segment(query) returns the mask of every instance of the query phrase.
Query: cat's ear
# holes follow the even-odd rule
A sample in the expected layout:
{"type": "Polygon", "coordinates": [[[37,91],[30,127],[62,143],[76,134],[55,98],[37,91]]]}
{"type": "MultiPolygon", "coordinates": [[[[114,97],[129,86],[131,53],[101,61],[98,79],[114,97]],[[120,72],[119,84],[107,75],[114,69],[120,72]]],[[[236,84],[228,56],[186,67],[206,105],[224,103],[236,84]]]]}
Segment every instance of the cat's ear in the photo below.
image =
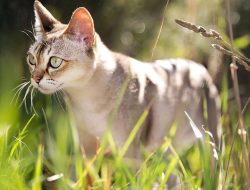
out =
{"type": "Polygon", "coordinates": [[[46,32],[50,32],[55,26],[55,24],[61,23],[56,19],[55,19],[49,11],[37,0],[35,0],[34,4],[35,20],[35,31],[37,36],[41,36],[45,35],[46,32]]]}
{"type": "Polygon", "coordinates": [[[85,8],[81,7],[79,8],[77,8],[73,13],[70,21],[64,33],[64,35],[66,35],[70,37],[70,38],[79,42],[85,41],[84,42],[86,47],[88,47],[88,48],[93,46],[95,41],[95,32],[93,20],[90,14],[85,8]]]}

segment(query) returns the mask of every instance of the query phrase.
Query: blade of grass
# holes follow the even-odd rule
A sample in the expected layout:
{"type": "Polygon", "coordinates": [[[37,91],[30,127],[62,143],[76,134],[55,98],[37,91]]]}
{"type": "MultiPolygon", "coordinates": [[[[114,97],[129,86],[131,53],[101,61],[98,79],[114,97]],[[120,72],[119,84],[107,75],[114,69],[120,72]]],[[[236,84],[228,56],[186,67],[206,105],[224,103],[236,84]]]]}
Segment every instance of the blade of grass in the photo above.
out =
{"type": "Polygon", "coordinates": [[[25,126],[18,135],[19,136],[15,138],[17,139],[15,140],[10,152],[9,157],[8,159],[10,160],[14,155],[16,151],[21,144],[21,141],[25,138],[26,130],[27,132],[27,127],[28,127],[35,116],[35,114],[33,114],[31,118],[28,121],[25,126]]]}
{"type": "Polygon", "coordinates": [[[172,173],[175,168],[177,163],[178,163],[178,159],[176,157],[172,159],[171,158],[170,164],[169,162],[168,167],[164,175],[164,177],[161,182],[158,189],[160,190],[164,190],[165,189],[165,185],[166,185],[171,173],[172,173]]]}
{"type": "Polygon", "coordinates": [[[42,180],[41,175],[42,177],[43,158],[44,152],[44,148],[42,144],[40,144],[39,147],[38,152],[38,156],[37,161],[35,166],[35,170],[33,180],[34,178],[32,185],[32,190],[42,190],[42,186],[41,182],[42,180]]]}
{"type": "Polygon", "coordinates": [[[121,149],[119,153],[119,157],[122,158],[124,156],[135,137],[143,123],[147,117],[149,113],[150,108],[151,108],[156,98],[155,96],[149,103],[142,114],[133,128],[130,133],[126,141],[121,149]]]}
{"type": "MultiPolygon", "coordinates": [[[[1,161],[1,158],[5,158],[7,152],[8,146],[8,134],[10,127],[11,126],[8,126],[4,127],[0,127],[0,148],[1,146],[0,153],[0,159],[1,161]]],[[[1,162],[0,161],[0,166],[1,166],[1,162]]]]}
{"type": "Polygon", "coordinates": [[[146,109],[141,116],[133,128],[128,137],[126,141],[121,149],[119,153],[119,157],[122,158],[124,156],[132,142],[135,138],[137,133],[145,120],[147,117],[149,113],[149,111],[150,110],[146,109]]]}

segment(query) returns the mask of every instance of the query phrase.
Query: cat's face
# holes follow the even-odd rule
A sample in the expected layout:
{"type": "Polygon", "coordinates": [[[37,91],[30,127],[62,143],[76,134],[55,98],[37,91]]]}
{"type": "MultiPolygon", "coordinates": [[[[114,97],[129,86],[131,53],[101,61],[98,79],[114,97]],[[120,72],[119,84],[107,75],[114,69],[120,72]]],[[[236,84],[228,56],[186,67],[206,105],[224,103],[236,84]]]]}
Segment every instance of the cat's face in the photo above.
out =
{"type": "Polygon", "coordinates": [[[79,8],[74,12],[68,25],[63,24],[58,21],[44,8],[40,2],[35,1],[35,14],[36,18],[35,25],[35,32],[36,41],[31,46],[27,54],[27,61],[31,75],[31,83],[43,93],[50,94],[62,89],[66,89],[76,85],[80,82],[83,83],[89,80],[95,71],[95,36],[93,20],[87,10],[83,8],[79,8]]]}

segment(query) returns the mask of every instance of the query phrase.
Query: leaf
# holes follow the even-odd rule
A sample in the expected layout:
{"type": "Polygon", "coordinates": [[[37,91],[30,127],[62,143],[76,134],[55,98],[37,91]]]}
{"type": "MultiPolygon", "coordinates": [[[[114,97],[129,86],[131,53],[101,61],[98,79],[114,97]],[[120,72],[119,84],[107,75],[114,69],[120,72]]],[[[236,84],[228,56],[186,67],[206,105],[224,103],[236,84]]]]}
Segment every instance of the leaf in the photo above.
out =
{"type": "Polygon", "coordinates": [[[250,36],[249,35],[246,35],[242,36],[234,40],[234,44],[237,49],[243,49],[247,47],[250,43],[250,36]]]}

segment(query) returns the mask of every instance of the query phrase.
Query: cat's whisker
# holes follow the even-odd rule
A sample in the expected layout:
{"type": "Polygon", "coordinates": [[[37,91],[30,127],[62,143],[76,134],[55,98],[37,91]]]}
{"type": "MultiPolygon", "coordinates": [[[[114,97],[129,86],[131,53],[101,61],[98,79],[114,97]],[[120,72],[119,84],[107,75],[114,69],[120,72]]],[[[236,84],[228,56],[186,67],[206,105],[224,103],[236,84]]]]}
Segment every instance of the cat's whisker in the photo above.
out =
{"type": "Polygon", "coordinates": [[[34,92],[35,88],[33,86],[30,94],[30,103],[31,105],[30,110],[32,113],[32,109],[37,116],[38,114],[34,106],[33,102],[34,92]]]}
{"type": "Polygon", "coordinates": [[[63,94],[61,89],[57,90],[57,93],[61,96],[59,97],[63,97],[63,94]]]}
{"type": "Polygon", "coordinates": [[[66,92],[62,89],[58,91],[61,93],[62,97],[65,96],[66,96],[66,92]]]}
{"type": "Polygon", "coordinates": [[[55,93],[60,106],[65,113],[65,110],[61,102],[60,98],[60,94],[58,92],[60,91],[55,92],[55,93]]]}
{"type": "MultiPolygon", "coordinates": [[[[65,97],[67,97],[67,93],[63,90],[65,89],[60,89],[59,92],[61,96],[61,99],[62,97],[64,104],[65,102],[65,97]]],[[[66,104],[65,103],[65,105],[66,105],[66,104]]]]}
{"type": "Polygon", "coordinates": [[[26,34],[24,35],[28,36],[31,41],[34,42],[34,41],[31,37],[26,31],[20,30],[19,29],[20,32],[26,34]]]}
{"type": "Polygon", "coordinates": [[[22,86],[30,82],[28,81],[26,81],[18,85],[14,88],[11,90],[14,91],[18,89],[22,86]]]}
{"type": "Polygon", "coordinates": [[[35,37],[33,32],[29,30],[25,29],[25,31],[31,34],[35,41],[35,37]]]}
{"type": "Polygon", "coordinates": [[[11,105],[15,100],[16,98],[16,104],[17,102],[21,92],[30,82],[25,82],[23,83],[22,83],[13,89],[13,91],[16,91],[11,101],[11,105]]]}
{"type": "Polygon", "coordinates": [[[27,90],[25,94],[24,100],[26,100],[24,102],[25,108],[27,115],[29,112],[28,111],[27,104],[27,100],[28,92],[29,94],[31,87],[32,89],[32,85],[30,85],[27,89],[27,90]]]}
{"type": "Polygon", "coordinates": [[[27,108],[27,104],[26,100],[27,96],[30,91],[30,89],[32,86],[32,84],[30,84],[26,90],[24,97],[19,107],[19,108],[24,104],[25,105],[25,109],[27,113],[29,113],[27,108]]]}
{"type": "Polygon", "coordinates": [[[34,87],[31,88],[30,99],[30,112],[32,112],[33,100],[33,96],[32,98],[34,87]]]}
{"type": "Polygon", "coordinates": [[[32,98],[34,87],[32,87],[30,95],[30,112],[32,112],[33,100],[33,96],[32,98]]]}
{"type": "Polygon", "coordinates": [[[28,84],[24,86],[19,92],[17,96],[16,103],[15,101],[16,105],[19,98],[22,91],[29,83],[26,83],[28,84]]]}

